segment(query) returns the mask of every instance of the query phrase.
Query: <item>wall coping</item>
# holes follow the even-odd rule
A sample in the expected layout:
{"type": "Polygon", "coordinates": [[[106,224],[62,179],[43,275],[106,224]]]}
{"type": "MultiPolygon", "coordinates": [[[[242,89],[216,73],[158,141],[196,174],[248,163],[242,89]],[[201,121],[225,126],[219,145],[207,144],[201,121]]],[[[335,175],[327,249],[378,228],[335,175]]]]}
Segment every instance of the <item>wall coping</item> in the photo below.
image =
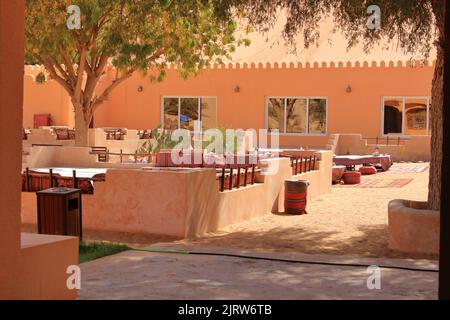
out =
{"type": "MultiPolygon", "coordinates": [[[[272,69],[276,70],[283,69],[304,69],[308,70],[315,69],[353,69],[376,68],[414,68],[435,67],[437,60],[425,59],[423,60],[373,61],[322,61],[281,63],[246,63],[233,62],[222,64],[210,64],[204,67],[203,70],[236,70],[243,69],[247,70],[272,69]]],[[[30,76],[34,79],[39,72],[45,72],[45,68],[40,65],[25,65],[25,76],[30,76]]],[[[177,70],[179,67],[173,64],[168,64],[166,70],[177,70]]],[[[111,71],[115,69],[112,65],[108,65],[108,71],[111,71]]]]}

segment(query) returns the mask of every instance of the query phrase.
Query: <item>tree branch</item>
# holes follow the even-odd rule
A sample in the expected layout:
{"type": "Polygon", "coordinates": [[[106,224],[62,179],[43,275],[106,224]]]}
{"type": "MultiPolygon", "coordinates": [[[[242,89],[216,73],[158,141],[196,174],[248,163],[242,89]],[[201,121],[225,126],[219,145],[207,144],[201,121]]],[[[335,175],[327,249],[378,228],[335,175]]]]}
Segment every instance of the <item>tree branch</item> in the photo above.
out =
{"type": "Polygon", "coordinates": [[[73,86],[75,86],[77,77],[76,76],[75,71],[73,67],[73,64],[67,52],[61,47],[60,46],[59,51],[61,56],[64,62],[65,68],[67,70],[68,76],[73,86]]]}
{"type": "Polygon", "coordinates": [[[100,106],[113,90],[126,80],[130,78],[134,72],[135,70],[133,69],[128,71],[124,74],[124,75],[114,80],[111,85],[106,88],[101,95],[95,98],[92,104],[92,113],[94,113],[96,109],[100,106]]]}
{"type": "Polygon", "coordinates": [[[84,73],[86,66],[87,49],[83,46],[80,51],[80,58],[77,73],[77,79],[76,86],[74,92],[74,96],[81,101],[83,100],[81,96],[82,92],[82,88],[84,77],[84,73]]]}
{"type": "Polygon", "coordinates": [[[34,58],[46,68],[49,72],[52,78],[56,81],[67,91],[70,96],[74,93],[72,87],[68,84],[66,80],[59,76],[54,67],[51,63],[50,63],[44,58],[39,55],[36,54],[32,54],[34,58]]]}

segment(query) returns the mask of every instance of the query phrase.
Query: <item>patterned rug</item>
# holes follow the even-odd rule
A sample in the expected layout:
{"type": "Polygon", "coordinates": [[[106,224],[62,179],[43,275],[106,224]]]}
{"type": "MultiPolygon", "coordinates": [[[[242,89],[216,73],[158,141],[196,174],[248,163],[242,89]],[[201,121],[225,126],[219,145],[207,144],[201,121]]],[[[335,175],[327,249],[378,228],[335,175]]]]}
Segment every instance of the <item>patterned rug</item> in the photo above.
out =
{"type": "Polygon", "coordinates": [[[425,171],[429,169],[429,165],[427,164],[419,164],[421,165],[409,166],[392,166],[388,171],[381,173],[384,174],[392,174],[411,173],[420,173],[425,171]]]}
{"type": "Polygon", "coordinates": [[[356,185],[342,185],[342,187],[359,188],[401,188],[407,185],[413,181],[413,179],[368,179],[356,185]]]}

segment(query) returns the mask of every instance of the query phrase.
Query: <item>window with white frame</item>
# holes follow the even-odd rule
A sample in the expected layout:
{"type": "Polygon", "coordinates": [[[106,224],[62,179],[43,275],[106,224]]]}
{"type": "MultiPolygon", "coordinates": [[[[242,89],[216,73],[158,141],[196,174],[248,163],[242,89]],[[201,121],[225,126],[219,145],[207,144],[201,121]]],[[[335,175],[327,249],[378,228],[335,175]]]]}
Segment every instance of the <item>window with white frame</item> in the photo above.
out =
{"type": "Polygon", "coordinates": [[[383,97],[383,135],[427,135],[431,134],[430,117],[430,97],[383,97]]]}
{"type": "Polygon", "coordinates": [[[307,135],[322,134],[326,134],[327,130],[327,98],[299,97],[269,97],[267,100],[267,129],[271,131],[275,130],[279,130],[280,134],[302,134],[307,135]]]}
{"type": "Polygon", "coordinates": [[[202,121],[202,130],[214,128],[217,126],[217,99],[214,97],[163,97],[162,102],[162,123],[164,128],[169,130],[180,129],[186,129],[192,131],[197,130],[194,126],[195,121],[202,121]]]}

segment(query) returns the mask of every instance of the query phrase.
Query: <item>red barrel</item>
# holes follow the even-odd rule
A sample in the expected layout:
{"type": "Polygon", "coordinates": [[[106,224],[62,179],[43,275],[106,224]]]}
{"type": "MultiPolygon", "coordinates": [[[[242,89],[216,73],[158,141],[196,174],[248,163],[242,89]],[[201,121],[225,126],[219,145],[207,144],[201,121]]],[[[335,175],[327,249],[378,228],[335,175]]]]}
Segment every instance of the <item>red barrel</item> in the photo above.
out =
{"type": "Polygon", "coordinates": [[[309,182],[304,180],[285,180],[285,214],[293,214],[298,215],[307,214],[306,210],[307,200],[307,193],[309,182]]]}

